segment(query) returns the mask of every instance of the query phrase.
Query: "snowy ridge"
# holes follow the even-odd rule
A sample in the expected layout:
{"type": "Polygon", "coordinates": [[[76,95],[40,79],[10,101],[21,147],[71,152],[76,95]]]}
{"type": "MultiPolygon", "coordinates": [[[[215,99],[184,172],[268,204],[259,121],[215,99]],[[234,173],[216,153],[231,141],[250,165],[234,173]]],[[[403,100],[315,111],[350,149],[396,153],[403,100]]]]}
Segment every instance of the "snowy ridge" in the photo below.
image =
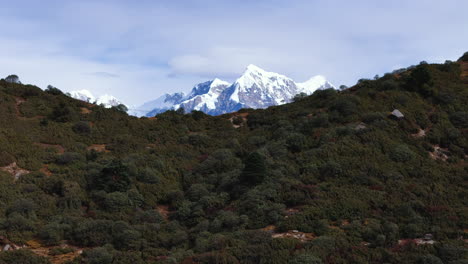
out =
{"type": "Polygon", "coordinates": [[[320,89],[324,89],[335,88],[332,84],[328,82],[324,76],[318,75],[316,76],[311,78],[305,82],[295,84],[300,88],[301,88],[304,93],[310,94],[316,91],[318,86],[320,89]]]}
{"type": "Polygon", "coordinates": [[[96,101],[95,97],[92,94],[89,90],[81,90],[77,91],[73,91],[69,93],[70,95],[70,97],[83,101],[90,103],[92,103],[96,101]]]}
{"type": "Polygon", "coordinates": [[[90,103],[93,103],[98,105],[102,105],[107,108],[109,108],[123,104],[120,100],[111,95],[105,94],[97,98],[93,96],[93,95],[89,90],[83,89],[84,90],[72,91],[67,94],[72,98],[76,99],[90,103]]]}
{"type": "Polygon", "coordinates": [[[187,112],[195,110],[204,112],[213,115],[217,115],[236,111],[242,108],[265,108],[270,106],[279,105],[291,102],[296,95],[302,93],[311,94],[317,90],[322,89],[337,89],[323,76],[319,75],[311,78],[305,82],[301,83],[297,83],[288,77],[277,73],[266,71],[256,66],[251,64],[246,69],[242,75],[231,84],[217,78],[213,80],[198,84],[194,86],[188,96],[182,93],[166,94],[155,100],[146,103],[136,109],[133,114],[139,116],[143,115],[150,117],[168,110],[174,110],[182,108],[187,112]],[[149,112],[148,109],[154,109],[149,112]]]}

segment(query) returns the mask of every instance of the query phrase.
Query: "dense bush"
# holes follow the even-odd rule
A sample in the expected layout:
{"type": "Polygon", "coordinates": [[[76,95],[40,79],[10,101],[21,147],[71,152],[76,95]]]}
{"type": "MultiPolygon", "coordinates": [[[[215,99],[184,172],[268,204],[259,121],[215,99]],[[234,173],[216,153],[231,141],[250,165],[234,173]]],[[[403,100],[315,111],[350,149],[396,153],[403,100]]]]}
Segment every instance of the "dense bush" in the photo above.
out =
{"type": "MultiPolygon", "coordinates": [[[[3,238],[19,245],[39,243],[45,246],[68,244],[87,249],[71,263],[393,263],[464,263],[468,256],[460,237],[467,238],[463,230],[468,228],[466,204],[467,156],[468,91],[460,63],[448,62],[442,65],[420,64],[371,80],[363,80],[347,90],[319,90],[310,96],[302,96],[293,103],[261,110],[244,109],[231,121],[234,114],[213,117],[198,111],[187,114],[182,110],[165,112],[152,119],[129,117],[123,107],[108,109],[72,99],[51,88],[45,92],[34,86],[0,80],[0,233],[3,238]],[[432,245],[416,245],[412,240],[431,233],[436,243],[432,245]],[[395,121],[388,116],[397,107],[406,117],[395,121]]],[[[33,256],[31,252],[22,250],[0,253],[0,263],[46,263],[43,258],[33,256]]],[[[49,255],[65,254],[56,248],[49,255]]]]}

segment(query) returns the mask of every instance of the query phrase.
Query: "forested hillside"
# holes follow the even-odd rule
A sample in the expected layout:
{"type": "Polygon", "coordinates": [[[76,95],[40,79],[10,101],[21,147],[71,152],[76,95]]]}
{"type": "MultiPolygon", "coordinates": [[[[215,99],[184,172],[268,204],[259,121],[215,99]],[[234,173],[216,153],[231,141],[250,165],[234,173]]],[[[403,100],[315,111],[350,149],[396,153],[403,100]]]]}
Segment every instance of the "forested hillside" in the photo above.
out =
{"type": "Polygon", "coordinates": [[[186,114],[181,111],[169,111],[151,118],[134,118],[117,108],[108,109],[69,98],[56,88],[46,90],[5,80],[0,81],[0,242],[5,251],[0,254],[0,263],[210,263],[468,263],[468,53],[458,61],[441,64],[421,64],[371,80],[360,80],[356,86],[343,91],[321,90],[308,97],[296,97],[295,102],[262,110],[244,109],[238,112],[215,117],[196,111],[186,114]]]}

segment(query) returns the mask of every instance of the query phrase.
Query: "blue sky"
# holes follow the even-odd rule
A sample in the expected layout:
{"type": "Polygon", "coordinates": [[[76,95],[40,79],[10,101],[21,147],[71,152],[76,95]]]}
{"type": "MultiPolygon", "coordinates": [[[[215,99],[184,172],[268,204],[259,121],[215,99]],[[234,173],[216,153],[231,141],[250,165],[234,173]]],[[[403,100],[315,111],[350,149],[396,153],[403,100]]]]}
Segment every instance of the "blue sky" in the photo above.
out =
{"type": "Polygon", "coordinates": [[[431,62],[442,62],[447,59],[455,60],[468,50],[468,0],[400,0],[386,1],[364,0],[290,0],[224,1],[220,0],[178,1],[82,0],[78,1],[56,0],[24,0],[8,1],[0,0],[0,58],[0,75],[18,74],[23,82],[45,87],[51,84],[65,91],[87,89],[98,95],[106,93],[114,95],[129,105],[138,105],[168,92],[189,91],[194,84],[217,77],[229,81],[240,75],[248,64],[254,64],[268,70],[284,74],[298,81],[304,81],[317,74],[325,75],[335,85],[351,85],[361,78],[368,78],[425,60],[431,62]]]}

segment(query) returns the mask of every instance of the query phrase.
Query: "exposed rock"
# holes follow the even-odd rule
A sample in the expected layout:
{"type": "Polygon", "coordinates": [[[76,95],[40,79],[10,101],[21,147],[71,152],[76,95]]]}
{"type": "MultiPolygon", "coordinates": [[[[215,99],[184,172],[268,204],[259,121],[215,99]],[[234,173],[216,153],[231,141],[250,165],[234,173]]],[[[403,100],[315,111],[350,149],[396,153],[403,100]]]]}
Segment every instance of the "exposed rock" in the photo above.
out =
{"type": "Polygon", "coordinates": [[[357,131],[366,129],[367,127],[365,123],[362,122],[358,124],[354,129],[357,131]]]}
{"type": "Polygon", "coordinates": [[[272,236],[272,238],[293,238],[301,241],[302,242],[306,242],[315,239],[315,236],[311,233],[307,233],[301,232],[297,230],[290,230],[290,231],[282,233],[274,233],[272,236]]]}
{"type": "Polygon", "coordinates": [[[418,133],[417,133],[410,135],[416,138],[420,138],[426,136],[426,131],[422,129],[419,129],[418,133]]]}
{"type": "Polygon", "coordinates": [[[403,113],[397,109],[396,109],[392,111],[391,116],[393,116],[395,118],[399,119],[403,119],[404,117],[403,113]]]}
{"type": "Polygon", "coordinates": [[[447,161],[448,159],[449,158],[447,154],[449,153],[448,149],[444,148],[439,147],[441,146],[436,145],[432,147],[434,147],[434,151],[429,153],[431,158],[435,160],[447,161]]]}

